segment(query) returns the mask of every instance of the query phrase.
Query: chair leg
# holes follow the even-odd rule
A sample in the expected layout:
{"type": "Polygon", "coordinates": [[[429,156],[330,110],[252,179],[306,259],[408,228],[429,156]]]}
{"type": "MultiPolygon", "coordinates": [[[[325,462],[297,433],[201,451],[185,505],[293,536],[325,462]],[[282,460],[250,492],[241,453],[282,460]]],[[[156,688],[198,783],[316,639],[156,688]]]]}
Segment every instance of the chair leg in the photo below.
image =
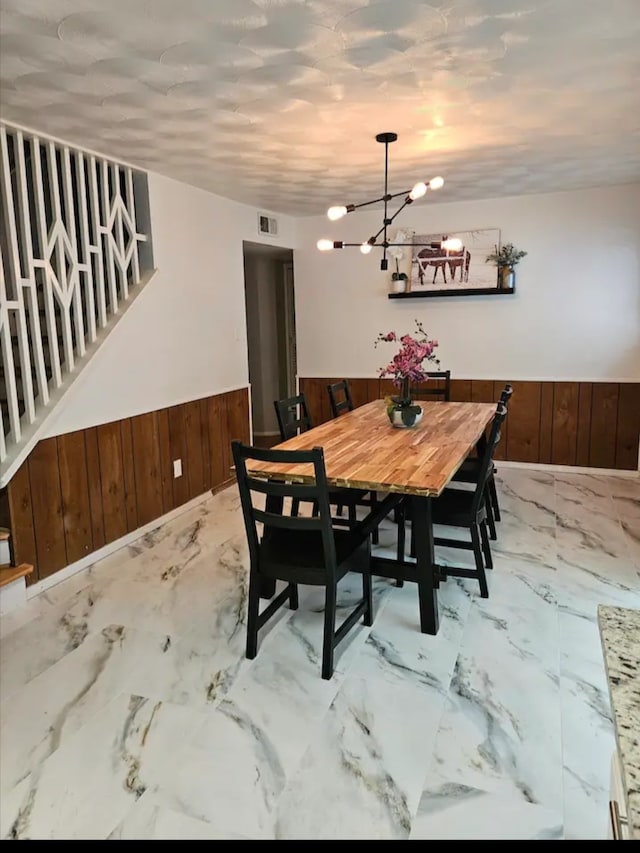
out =
{"type": "MultiPolygon", "coordinates": [[[[370,493],[371,503],[371,508],[373,512],[377,507],[378,501],[377,492],[374,491],[370,493]]],[[[379,531],[377,527],[376,527],[372,534],[372,544],[377,545],[379,544],[379,531]]]]}
{"type": "Polygon", "coordinates": [[[337,592],[335,583],[327,585],[325,597],[324,627],[322,661],[322,678],[326,680],[330,680],[333,674],[334,639],[335,635],[336,604],[337,592]]]}
{"type": "Polygon", "coordinates": [[[489,487],[491,496],[491,500],[495,521],[501,521],[501,517],[496,486],[495,481],[495,477],[491,476],[489,479],[489,487]]]}
{"type": "Polygon", "coordinates": [[[246,659],[254,659],[257,653],[258,627],[258,623],[260,600],[260,580],[258,576],[251,573],[249,584],[247,623],[246,659]]]}
{"type": "Polygon", "coordinates": [[[291,512],[291,516],[296,518],[299,514],[299,507],[300,503],[299,499],[295,498],[292,501],[291,512]]]}
{"type": "MultiPolygon", "coordinates": [[[[397,526],[397,558],[399,562],[405,559],[406,538],[405,509],[402,503],[395,511],[395,518],[397,526]]],[[[396,587],[403,587],[405,582],[399,578],[396,582],[396,587]]]]}
{"type": "Polygon", "coordinates": [[[478,525],[474,523],[471,526],[470,530],[476,567],[481,594],[481,597],[488,598],[489,595],[485,572],[478,525]]]}
{"type": "Polygon", "coordinates": [[[297,584],[291,583],[289,585],[289,608],[292,610],[297,610],[299,605],[298,590],[297,584]]]}
{"type": "Polygon", "coordinates": [[[372,585],[372,578],[369,565],[363,569],[362,579],[363,597],[365,604],[365,609],[363,619],[363,624],[366,626],[373,626],[373,608],[372,585]]]}
{"type": "Polygon", "coordinates": [[[487,521],[491,540],[497,540],[497,534],[491,496],[488,485],[485,492],[485,505],[487,516],[487,521]]]}
{"type": "Polygon", "coordinates": [[[482,548],[485,561],[485,565],[487,569],[493,569],[493,563],[487,527],[487,524],[484,520],[480,525],[480,531],[482,543],[482,548]]]}
{"type": "Polygon", "coordinates": [[[343,513],[343,510],[344,508],[342,504],[338,504],[336,508],[336,510],[337,516],[341,517],[343,513]]]}
{"type": "Polygon", "coordinates": [[[348,510],[349,524],[355,526],[357,523],[357,515],[356,508],[355,504],[350,504],[348,510]]]}

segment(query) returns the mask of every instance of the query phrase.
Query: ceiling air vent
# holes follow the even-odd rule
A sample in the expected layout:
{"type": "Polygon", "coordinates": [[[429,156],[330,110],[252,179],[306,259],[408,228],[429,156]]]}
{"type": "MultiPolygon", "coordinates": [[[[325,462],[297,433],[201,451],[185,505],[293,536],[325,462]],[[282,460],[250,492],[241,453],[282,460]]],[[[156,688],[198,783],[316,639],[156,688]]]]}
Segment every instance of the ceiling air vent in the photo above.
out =
{"type": "Polygon", "coordinates": [[[277,219],[273,217],[270,217],[265,214],[258,214],[258,234],[277,235],[278,231],[277,219]]]}

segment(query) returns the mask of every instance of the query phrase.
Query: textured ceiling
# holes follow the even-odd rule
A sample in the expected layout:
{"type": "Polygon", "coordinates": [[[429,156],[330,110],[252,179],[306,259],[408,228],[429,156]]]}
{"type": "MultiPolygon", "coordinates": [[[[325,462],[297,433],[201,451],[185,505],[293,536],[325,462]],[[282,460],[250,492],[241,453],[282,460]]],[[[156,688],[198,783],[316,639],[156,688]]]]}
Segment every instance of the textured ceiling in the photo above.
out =
{"type": "Polygon", "coordinates": [[[2,117],[227,196],[291,215],[322,212],[329,204],[364,201],[381,193],[383,148],[373,141],[378,131],[396,131],[400,138],[390,149],[390,190],[398,191],[439,173],[447,182],[437,198],[447,201],[621,183],[640,178],[640,0],[379,0],[0,0],[0,101],[2,117]]]}

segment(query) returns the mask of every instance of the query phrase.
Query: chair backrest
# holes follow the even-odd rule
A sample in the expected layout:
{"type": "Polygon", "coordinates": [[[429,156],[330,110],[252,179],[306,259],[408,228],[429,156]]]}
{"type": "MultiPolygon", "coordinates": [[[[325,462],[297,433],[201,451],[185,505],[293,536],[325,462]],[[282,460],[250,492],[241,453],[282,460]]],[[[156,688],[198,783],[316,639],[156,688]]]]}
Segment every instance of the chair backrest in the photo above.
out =
{"type": "Polygon", "coordinates": [[[513,388],[511,384],[507,383],[504,388],[500,395],[500,402],[508,408],[510,401],[510,399],[513,393],[513,388]]]}
{"type": "Polygon", "coordinates": [[[411,398],[416,400],[430,398],[434,398],[449,402],[451,394],[451,373],[449,369],[445,371],[428,372],[428,380],[425,385],[411,386],[410,391],[411,398]]]}
{"type": "Polygon", "coordinates": [[[507,414],[507,407],[502,403],[498,403],[496,409],[491,425],[489,435],[484,444],[476,483],[476,487],[472,504],[472,512],[477,512],[484,497],[487,482],[492,470],[492,463],[497,446],[501,438],[501,428],[507,414]]]}
{"type": "Polygon", "coordinates": [[[278,422],[281,438],[284,441],[294,437],[301,432],[305,432],[313,427],[309,413],[305,394],[302,393],[295,396],[274,401],[274,405],[278,422]]]}
{"type": "Polygon", "coordinates": [[[258,524],[263,525],[262,538],[268,537],[274,529],[293,531],[317,531],[321,534],[328,579],[336,570],[336,555],[323,450],[320,446],[309,450],[287,450],[265,449],[245,445],[238,441],[232,441],[232,449],[252,567],[259,572],[259,547],[258,524]],[[308,464],[313,467],[309,474],[313,481],[303,483],[272,479],[250,474],[251,461],[267,462],[290,465],[308,464]],[[295,501],[314,503],[317,511],[314,516],[284,515],[285,497],[295,501]],[[264,509],[254,501],[256,496],[264,496],[264,509]]]}
{"type": "Polygon", "coordinates": [[[352,411],[354,407],[349,386],[348,380],[341,380],[339,382],[327,385],[331,410],[333,419],[337,417],[344,412],[352,411]]]}

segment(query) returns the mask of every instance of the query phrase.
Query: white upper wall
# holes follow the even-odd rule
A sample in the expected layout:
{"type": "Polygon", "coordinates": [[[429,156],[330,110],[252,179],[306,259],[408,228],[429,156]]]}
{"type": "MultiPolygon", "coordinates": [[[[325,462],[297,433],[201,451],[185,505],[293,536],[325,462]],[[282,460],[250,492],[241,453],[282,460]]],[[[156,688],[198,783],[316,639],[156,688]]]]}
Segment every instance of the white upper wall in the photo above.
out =
{"type": "Polygon", "coordinates": [[[528,253],[518,267],[515,295],[388,300],[391,271],[379,272],[380,249],[364,257],[356,247],[320,254],[315,243],[321,237],[360,243],[380,228],[382,211],[357,212],[334,224],[321,216],[298,221],[298,250],[294,253],[299,376],[313,377],[374,377],[394,350],[373,348],[377,332],[414,330],[414,318],[420,319],[431,336],[438,339],[442,369],[450,368],[454,377],[562,380],[640,380],[640,184],[580,191],[445,204],[422,200],[400,214],[397,225],[423,233],[443,233],[493,227],[501,229],[501,243],[511,242],[528,253]]]}
{"type": "Polygon", "coordinates": [[[105,341],[84,374],[79,377],[47,435],[56,435],[248,385],[248,372],[243,263],[243,240],[294,248],[296,223],[293,218],[278,214],[278,238],[258,235],[256,209],[156,174],[149,174],[150,211],[156,276],[105,341]]]}

